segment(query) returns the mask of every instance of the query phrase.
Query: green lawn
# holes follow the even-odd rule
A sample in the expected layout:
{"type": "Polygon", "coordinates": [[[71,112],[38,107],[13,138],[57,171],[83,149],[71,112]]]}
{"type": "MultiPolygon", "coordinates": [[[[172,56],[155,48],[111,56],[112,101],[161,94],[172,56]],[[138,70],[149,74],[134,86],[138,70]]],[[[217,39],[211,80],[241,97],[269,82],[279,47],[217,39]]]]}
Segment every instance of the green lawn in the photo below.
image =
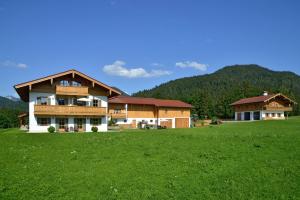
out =
{"type": "Polygon", "coordinates": [[[0,131],[0,199],[136,199],[268,199],[300,199],[300,118],[293,118],[287,121],[267,121],[244,123],[233,123],[210,127],[189,129],[180,129],[137,131],[127,131],[119,133],[54,134],[27,134],[14,129],[0,131]]]}

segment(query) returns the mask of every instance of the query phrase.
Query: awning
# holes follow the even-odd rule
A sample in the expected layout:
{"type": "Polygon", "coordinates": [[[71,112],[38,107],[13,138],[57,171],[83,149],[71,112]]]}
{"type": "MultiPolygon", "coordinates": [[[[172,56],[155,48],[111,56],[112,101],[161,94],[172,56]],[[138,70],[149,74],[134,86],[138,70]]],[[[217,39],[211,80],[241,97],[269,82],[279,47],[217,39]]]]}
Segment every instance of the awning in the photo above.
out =
{"type": "Polygon", "coordinates": [[[81,98],[77,99],[77,101],[90,102],[91,100],[87,98],[81,98]]]}

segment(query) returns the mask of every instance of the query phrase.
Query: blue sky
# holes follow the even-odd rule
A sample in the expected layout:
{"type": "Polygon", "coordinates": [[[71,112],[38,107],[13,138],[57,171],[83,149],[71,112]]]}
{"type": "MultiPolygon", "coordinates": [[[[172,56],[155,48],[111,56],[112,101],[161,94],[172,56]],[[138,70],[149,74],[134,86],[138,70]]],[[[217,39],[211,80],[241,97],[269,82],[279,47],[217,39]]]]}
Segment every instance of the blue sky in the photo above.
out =
{"type": "Polygon", "coordinates": [[[168,1],[162,0],[140,1],[122,0],[48,0],[25,1],[5,0],[0,0],[0,96],[16,95],[12,86],[18,83],[74,68],[107,84],[118,87],[123,90],[130,93],[149,88],[172,79],[202,74],[211,73],[227,65],[238,64],[258,64],[274,70],[292,71],[300,75],[300,1],[284,0],[209,0],[205,1],[197,0],[168,1]]]}

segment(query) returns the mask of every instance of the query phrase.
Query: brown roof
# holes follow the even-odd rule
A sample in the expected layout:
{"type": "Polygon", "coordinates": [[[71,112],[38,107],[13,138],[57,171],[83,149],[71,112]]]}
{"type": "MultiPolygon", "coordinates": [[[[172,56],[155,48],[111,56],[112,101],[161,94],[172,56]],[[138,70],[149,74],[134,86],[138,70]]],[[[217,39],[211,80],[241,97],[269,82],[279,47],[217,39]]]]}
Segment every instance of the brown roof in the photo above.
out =
{"type": "Polygon", "coordinates": [[[117,96],[109,99],[109,103],[131,104],[153,105],[157,107],[175,107],[188,108],[192,108],[193,106],[187,103],[177,100],[167,100],[151,98],[134,97],[126,96],[117,96]]]}
{"type": "Polygon", "coordinates": [[[122,94],[117,90],[89,76],[76,70],[73,69],[62,72],[37,79],[30,81],[18,84],[14,86],[15,89],[23,101],[27,102],[28,100],[28,95],[29,89],[27,88],[31,85],[42,82],[52,79],[60,77],[66,75],[71,74],[75,74],[84,78],[112,92],[118,95],[122,94]]]}
{"type": "Polygon", "coordinates": [[[241,99],[231,104],[232,105],[234,106],[235,105],[247,104],[252,103],[257,103],[266,102],[278,96],[281,96],[293,103],[297,103],[287,97],[279,93],[277,94],[271,94],[264,96],[265,95],[253,97],[241,99]]]}

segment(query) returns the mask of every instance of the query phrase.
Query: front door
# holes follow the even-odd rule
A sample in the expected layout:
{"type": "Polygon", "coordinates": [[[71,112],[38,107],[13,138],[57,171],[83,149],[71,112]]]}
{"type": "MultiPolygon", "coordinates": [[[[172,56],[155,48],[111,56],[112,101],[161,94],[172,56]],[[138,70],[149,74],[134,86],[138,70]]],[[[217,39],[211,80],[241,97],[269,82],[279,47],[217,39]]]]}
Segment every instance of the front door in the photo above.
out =
{"type": "Polygon", "coordinates": [[[68,119],[66,118],[57,118],[57,129],[59,132],[63,132],[68,131],[68,119]]]}
{"type": "Polygon", "coordinates": [[[75,118],[74,121],[75,126],[74,129],[75,131],[84,132],[85,130],[85,126],[86,122],[85,118],[75,118]]]}

